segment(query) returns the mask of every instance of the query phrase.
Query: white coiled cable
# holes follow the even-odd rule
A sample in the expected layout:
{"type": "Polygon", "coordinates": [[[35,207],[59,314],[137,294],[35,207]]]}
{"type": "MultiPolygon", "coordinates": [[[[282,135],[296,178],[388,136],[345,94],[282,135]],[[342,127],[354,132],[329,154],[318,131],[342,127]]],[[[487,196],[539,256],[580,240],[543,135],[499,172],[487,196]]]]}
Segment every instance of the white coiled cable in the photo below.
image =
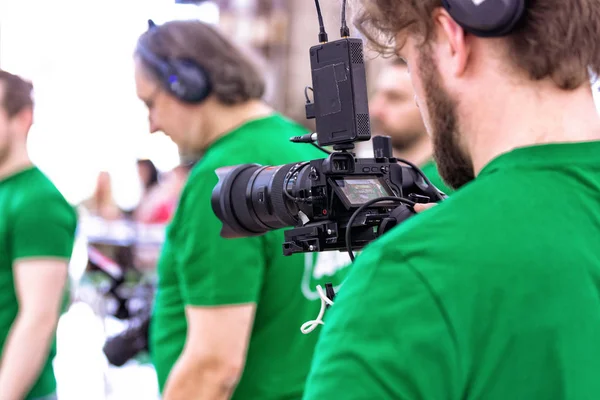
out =
{"type": "Polygon", "coordinates": [[[321,307],[318,315],[316,319],[308,321],[303,324],[300,329],[303,334],[308,334],[312,332],[318,325],[324,325],[323,318],[326,309],[328,305],[331,306],[335,303],[330,299],[328,298],[323,288],[319,284],[316,288],[319,296],[321,300],[321,307]]]}

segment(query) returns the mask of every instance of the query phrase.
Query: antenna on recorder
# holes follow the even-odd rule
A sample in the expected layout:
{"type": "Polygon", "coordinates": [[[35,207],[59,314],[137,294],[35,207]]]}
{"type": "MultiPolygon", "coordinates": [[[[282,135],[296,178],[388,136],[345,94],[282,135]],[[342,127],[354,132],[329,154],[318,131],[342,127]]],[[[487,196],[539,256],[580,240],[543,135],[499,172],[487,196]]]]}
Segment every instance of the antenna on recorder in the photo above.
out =
{"type": "Polygon", "coordinates": [[[343,0],[342,6],[341,17],[341,22],[340,35],[342,38],[346,38],[350,36],[350,31],[346,23],[346,8],[347,0],[343,0]]]}
{"type": "Polygon", "coordinates": [[[328,36],[325,29],[324,24],[323,18],[319,2],[319,0],[315,0],[315,3],[319,25],[320,29],[318,37],[320,43],[327,43],[328,41],[328,36]]]}

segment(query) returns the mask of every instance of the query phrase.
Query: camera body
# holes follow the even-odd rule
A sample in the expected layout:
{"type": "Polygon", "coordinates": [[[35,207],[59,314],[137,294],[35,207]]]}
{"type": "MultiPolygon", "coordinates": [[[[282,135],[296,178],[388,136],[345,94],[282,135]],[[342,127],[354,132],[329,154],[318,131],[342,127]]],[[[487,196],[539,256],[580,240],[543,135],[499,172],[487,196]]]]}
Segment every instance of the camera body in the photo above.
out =
{"type": "Polygon", "coordinates": [[[379,136],[373,138],[374,158],[356,158],[353,153],[346,151],[333,152],[327,158],[278,166],[262,166],[255,164],[245,164],[217,169],[218,182],[213,191],[211,201],[214,213],[223,223],[221,237],[236,238],[261,235],[271,230],[289,227],[294,227],[284,232],[283,254],[338,250],[359,249],[414,213],[410,205],[419,202],[434,202],[445,196],[428,182],[420,170],[402,165],[391,155],[391,141],[389,137],[379,136]]]}
{"type": "MultiPolygon", "coordinates": [[[[438,200],[437,188],[430,185],[410,168],[401,166],[391,153],[372,158],[355,158],[351,152],[336,152],[324,159],[312,160],[307,166],[289,176],[288,189],[293,196],[297,196],[298,214],[298,222],[295,227],[284,232],[285,238],[283,249],[285,255],[307,252],[318,252],[335,250],[360,249],[397,224],[412,215],[412,211],[402,213],[403,218],[393,212],[397,209],[408,210],[404,206],[389,200],[383,200],[359,212],[349,225],[351,216],[367,202],[386,197],[406,198],[413,202],[429,202],[438,200]],[[348,228],[352,229],[351,243],[346,243],[345,236],[348,228]],[[304,201],[307,197],[311,201],[304,201]]],[[[389,137],[374,137],[374,144],[388,144],[389,137]]],[[[380,149],[375,146],[375,154],[380,149]]]]}

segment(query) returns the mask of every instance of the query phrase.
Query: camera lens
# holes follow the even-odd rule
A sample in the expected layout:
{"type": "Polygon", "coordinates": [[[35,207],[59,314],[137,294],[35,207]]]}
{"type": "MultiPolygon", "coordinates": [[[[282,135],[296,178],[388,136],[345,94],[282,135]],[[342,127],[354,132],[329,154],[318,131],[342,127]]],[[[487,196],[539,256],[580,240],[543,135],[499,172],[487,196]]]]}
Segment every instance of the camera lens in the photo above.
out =
{"type": "Polygon", "coordinates": [[[291,194],[296,191],[288,185],[294,185],[295,181],[290,178],[300,170],[295,163],[278,166],[263,166],[256,164],[243,164],[235,166],[219,168],[215,171],[219,180],[212,193],[211,203],[214,212],[224,225],[220,235],[225,238],[236,238],[260,235],[269,231],[295,225],[297,221],[298,208],[291,197],[286,196],[285,189],[291,194]]]}

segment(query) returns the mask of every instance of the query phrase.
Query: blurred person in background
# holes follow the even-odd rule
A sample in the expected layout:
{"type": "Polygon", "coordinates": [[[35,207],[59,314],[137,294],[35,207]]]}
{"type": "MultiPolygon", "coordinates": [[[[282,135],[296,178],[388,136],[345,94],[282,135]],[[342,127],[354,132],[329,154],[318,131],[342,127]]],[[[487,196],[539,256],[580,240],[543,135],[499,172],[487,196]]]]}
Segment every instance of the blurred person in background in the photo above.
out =
{"type": "Polygon", "coordinates": [[[117,204],[114,198],[112,180],[110,174],[106,171],[102,171],[98,173],[96,185],[92,196],[82,202],[81,207],[83,208],[84,212],[92,216],[98,217],[108,221],[112,221],[120,219],[123,215],[123,212],[117,204]]]}
{"type": "MultiPolygon", "coordinates": [[[[162,174],[158,183],[152,185],[148,191],[144,193],[140,201],[133,214],[134,221],[144,225],[138,227],[138,231],[151,225],[155,227],[164,225],[170,222],[177,208],[180,196],[190,171],[194,164],[189,164],[185,163],[177,166],[170,171],[162,174]]],[[[138,242],[135,252],[135,262],[136,268],[143,270],[155,270],[161,247],[154,244],[145,245],[138,242]]]]}
{"type": "Polygon", "coordinates": [[[0,69],[0,346],[1,350],[0,373],[0,400],[40,399],[55,399],[56,384],[52,363],[55,353],[55,331],[66,293],[67,270],[73,247],[77,220],[76,213],[49,179],[30,161],[27,150],[27,137],[33,121],[32,85],[19,77],[0,69]]]}
{"type": "Polygon", "coordinates": [[[304,281],[305,277],[313,277],[313,266],[304,255],[283,256],[282,245],[284,238],[282,230],[273,231],[259,237],[228,239],[220,238],[221,224],[211,208],[211,194],[217,182],[215,168],[246,163],[277,165],[324,157],[322,153],[307,144],[292,144],[288,138],[308,133],[305,129],[280,115],[262,101],[266,82],[253,61],[239,48],[212,26],[196,21],[172,21],[160,26],[151,23],[149,30],[140,37],[135,53],[135,74],[138,97],[147,105],[151,132],[162,131],[178,145],[181,154],[203,154],[191,172],[168,230],[166,240],[158,266],[158,287],[152,320],[150,348],[164,400],[195,399],[297,399],[301,397],[318,334],[301,335],[300,326],[318,314],[320,306],[319,297],[308,299],[303,292],[303,284],[341,283],[346,269],[329,271],[317,280],[304,281]]]}
{"type": "Polygon", "coordinates": [[[142,183],[143,188],[146,192],[156,186],[159,182],[159,173],[156,167],[152,161],[148,159],[141,159],[136,161],[139,176],[142,183]]]}
{"type": "Polygon", "coordinates": [[[376,92],[370,102],[370,111],[374,135],[385,135],[391,137],[394,155],[395,157],[405,159],[419,166],[428,178],[438,189],[447,194],[451,192],[441,178],[433,159],[433,150],[432,141],[426,129],[418,107],[415,101],[415,95],[406,62],[400,58],[396,58],[384,67],[377,80],[375,88],[376,92]]]}
{"type": "Polygon", "coordinates": [[[111,175],[106,171],[100,171],[97,176],[97,180],[95,188],[91,196],[79,204],[78,209],[80,224],[80,233],[85,236],[88,243],[105,256],[110,258],[125,267],[129,266],[130,252],[126,246],[119,245],[120,231],[111,226],[118,223],[127,216],[120,208],[115,200],[111,175]]]}
{"type": "Polygon", "coordinates": [[[352,271],[328,313],[307,384],[305,399],[337,398],[342,391],[344,399],[481,399],[592,400],[600,397],[600,119],[596,112],[589,81],[589,72],[600,73],[600,18],[599,0],[494,1],[428,0],[358,0],[357,26],[385,53],[394,53],[407,60],[421,114],[432,137],[436,164],[444,181],[457,190],[448,199],[415,215],[372,243],[356,258],[352,271]]]}
{"type": "Polygon", "coordinates": [[[135,221],[146,224],[164,224],[170,221],[175,211],[182,190],[192,166],[186,164],[177,166],[172,170],[165,173],[158,180],[158,173],[153,165],[150,167],[151,160],[139,160],[138,164],[141,179],[144,184],[145,189],[139,203],[134,212],[134,217],[135,221]],[[148,185],[147,176],[156,177],[154,183],[148,185]]]}

